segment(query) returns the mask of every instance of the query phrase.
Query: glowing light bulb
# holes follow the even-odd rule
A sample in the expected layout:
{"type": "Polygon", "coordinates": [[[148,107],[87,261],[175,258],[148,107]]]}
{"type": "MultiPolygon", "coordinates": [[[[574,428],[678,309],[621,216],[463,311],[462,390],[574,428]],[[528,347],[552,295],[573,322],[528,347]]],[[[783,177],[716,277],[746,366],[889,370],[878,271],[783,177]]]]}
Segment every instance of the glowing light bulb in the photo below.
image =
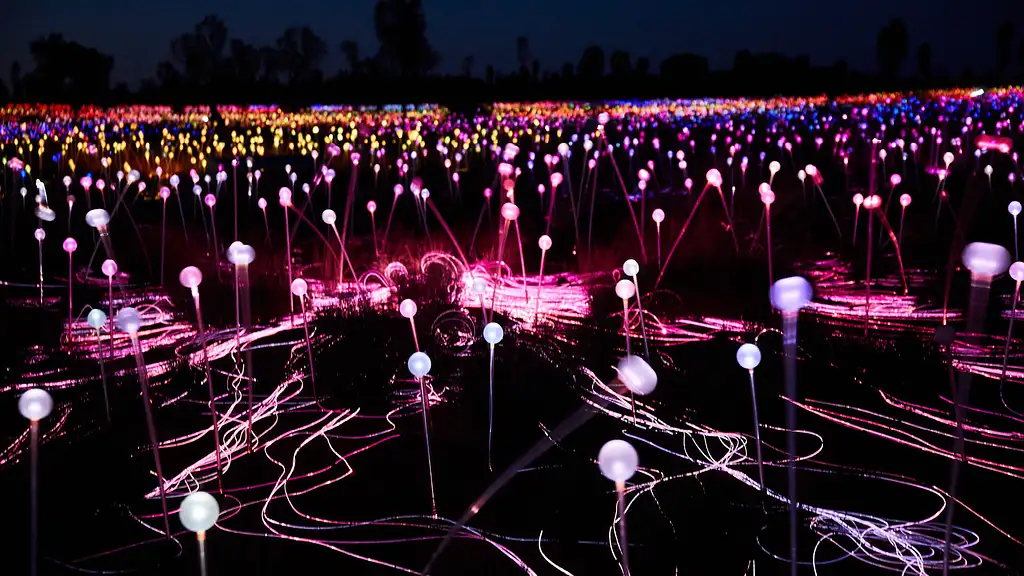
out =
{"type": "Polygon", "coordinates": [[[626,275],[631,277],[637,275],[640,268],[638,262],[634,259],[629,259],[624,262],[623,267],[623,271],[626,275]]]}
{"type": "Polygon", "coordinates": [[[416,378],[422,378],[428,374],[431,368],[431,360],[428,355],[422,352],[415,352],[410,356],[407,364],[410,372],[416,378]]]}
{"type": "Polygon", "coordinates": [[[501,342],[503,338],[503,329],[499,324],[492,322],[484,326],[483,334],[484,340],[491,345],[495,345],[501,342]]]}
{"type": "Polygon", "coordinates": [[[624,482],[630,479],[636,472],[638,465],[638,456],[636,451],[628,442],[621,440],[611,440],[603,445],[598,456],[599,469],[606,478],[615,482],[624,482]]]}
{"type": "Polygon", "coordinates": [[[29,390],[22,394],[18,401],[18,409],[20,414],[30,421],[37,422],[50,414],[53,406],[53,401],[49,393],[42,389],[37,388],[29,390]]]}
{"type": "Polygon", "coordinates": [[[190,266],[183,268],[179,274],[179,281],[184,288],[196,289],[201,284],[203,277],[202,273],[196,266],[190,266]]]}
{"type": "Polygon", "coordinates": [[[295,296],[302,298],[307,294],[308,290],[308,285],[304,279],[298,278],[292,281],[292,283],[290,287],[291,293],[295,296]]]}
{"type": "Polygon", "coordinates": [[[963,264],[971,271],[972,275],[991,277],[1001,274],[1007,270],[1010,264],[1010,254],[1003,246],[987,243],[976,242],[967,245],[964,249],[962,255],[963,264]]]}
{"type": "Polygon", "coordinates": [[[219,516],[219,505],[213,496],[203,491],[199,491],[191,494],[183,500],[179,512],[179,516],[183,526],[190,531],[203,534],[215,525],[219,516]]]}
{"type": "Polygon", "coordinates": [[[783,312],[797,312],[809,303],[813,295],[813,290],[810,283],[802,277],[789,277],[777,281],[771,286],[770,297],[773,307],[783,312]]]}
{"type": "Polygon", "coordinates": [[[912,197],[908,194],[905,193],[901,195],[899,200],[902,207],[907,208],[912,202],[912,197]]]}
{"type": "Polygon", "coordinates": [[[129,307],[125,307],[118,311],[115,317],[115,322],[120,330],[131,335],[135,335],[141,327],[141,318],[136,309],[129,307]]]}
{"type": "Polygon", "coordinates": [[[87,316],[87,322],[92,329],[98,330],[107,324],[107,317],[106,313],[99,309],[93,308],[87,316]]]}
{"type": "Polygon", "coordinates": [[[501,210],[501,214],[504,219],[511,221],[516,221],[520,214],[520,210],[517,205],[510,202],[503,204],[501,210]]]}
{"type": "Polygon", "coordinates": [[[542,249],[540,250],[546,251],[550,249],[552,245],[552,239],[547,235],[542,235],[538,241],[538,246],[542,249]]]}
{"type": "Polygon", "coordinates": [[[400,314],[404,317],[408,319],[413,318],[417,314],[418,308],[417,304],[413,300],[409,299],[405,299],[400,303],[399,310],[400,314]]]}
{"type": "Polygon", "coordinates": [[[624,300],[627,300],[631,298],[635,295],[635,287],[632,281],[625,279],[618,281],[615,287],[615,292],[618,297],[624,300]]]}
{"type": "Polygon", "coordinates": [[[655,223],[659,224],[663,222],[665,218],[665,214],[663,210],[659,208],[660,209],[655,209],[652,213],[652,219],[655,223]]]}
{"type": "Polygon", "coordinates": [[[74,253],[78,249],[78,244],[76,240],[72,237],[68,237],[63,241],[62,247],[64,251],[70,254],[74,253]]]}
{"type": "Polygon", "coordinates": [[[111,259],[106,259],[101,265],[101,270],[103,274],[109,277],[116,275],[118,271],[118,267],[115,261],[111,259]]]}
{"type": "Polygon", "coordinates": [[[326,224],[330,226],[335,224],[337,220],[337,216],[336,212],[331,209],[325,209],[322,213],[322,221],[326,224]]]}
{"type": "Polygon", "coordinates": [[[745,343],[739,347],[736,354],[736,358],[739,365],[743,368],[748,370],[752,370],[758,366],[761,360],[761,353],[759,349],[756,345],[749,343],[745,343]]]}

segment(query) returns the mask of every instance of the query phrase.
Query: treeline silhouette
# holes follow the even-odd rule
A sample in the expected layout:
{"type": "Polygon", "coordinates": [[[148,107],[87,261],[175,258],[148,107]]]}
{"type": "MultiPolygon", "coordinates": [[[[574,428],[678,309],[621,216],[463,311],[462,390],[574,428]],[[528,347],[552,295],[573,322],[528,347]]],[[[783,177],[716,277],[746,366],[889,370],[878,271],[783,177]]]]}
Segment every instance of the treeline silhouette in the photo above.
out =
{"type": "Polygon", "coordinates": [[[331,47],[308,27],[287,28],[272,45],[255,46],[231,36],[223,20],[211,14],[171,42],[170,59],[159,63],[154,75],[133,92],[123,83],[111,87],[114,58],[51,33],[29,45],[34,67],[25,73],[17,62],[11,67],[9,85],[0,80],[0,101],[78,104],[273,104],[295,106],[323,103],[372,104],[438,102],[456,109],[494,101],[560,100],[599,100],[701,96],[751,96],[828,94],[1010,82],[1021,78],[1024,67],[1024,39],[1018,42],[1013,24],[1005,20],[994,30],[994,69],[940,74],[934,70],[929,44],[918,45],[912,67],[910,61],[910,41],[905,23],[895,18],[878,33],[875,48],[877,69],[871,73],[853,70],[842,60],[830,66],[811,66],[809,56],[788,57],[777,53],[736,52],[732,70],[712,71],[705,56],[688,53],[671,54],[655,67],[648,58],[635,58],[620,49],[607,54],[599,45],[587,46],[578,62],[566,62],[554,71],[535,56],[526,37],[518,37],[515,48],[519,69],[511,73],[498,73],[490,64],[481,71],[472,57],[465,58],[457,75],[432,74],[441,60],[427,38],[427,24],[420,0],[377,0],[373,23],[379,46],[375,54],[364,55],[357,43],[345,40],[338,48],[346,63],[344,70],[327,76],[320,66],[331,47]]]}

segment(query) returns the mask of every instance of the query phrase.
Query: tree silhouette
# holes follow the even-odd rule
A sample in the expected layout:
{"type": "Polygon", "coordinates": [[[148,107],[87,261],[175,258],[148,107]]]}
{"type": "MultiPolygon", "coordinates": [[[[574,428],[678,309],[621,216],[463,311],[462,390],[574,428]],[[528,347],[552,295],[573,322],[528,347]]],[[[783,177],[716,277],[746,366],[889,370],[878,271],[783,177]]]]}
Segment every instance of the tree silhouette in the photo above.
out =
{"type": "Polygon", "coordinates": [[[292,27],[285,30],[282,36],[278,38],[276,45],[282,68],[289,85],[298,85],[318,81],[323,78],[318,66],[327,52],[325,41],[308,27],[292,27]]]}
{"type": "Polygon", "coordinates": [[[225,50],[228,44],[228,31],[224,22],[214,15],[209,15],[196,25],[193,31],[183,34],[172,41],[171,46],[172,61],[174,66],[181,74],[187,84],[193,87],[206,87],[214,84],[225,65],[225,50]]]}
{"type": "Polygon", "coordinates": [[[386,73],[407,78],[422,77],[434,69],[440,60],[439,54],[434,50],[426,36],[427,23],[422,7],[421,0],[378,0],[375,8],[374,17],[375,32],[381,45],[377,57],[379,67],[386,73]]]}
{"type": "Polygon", "coordinates": [[[996,64],[998,77],[1003,78],[1007,72],[1012,61],[1012,47],[1015,34],[1015,28],[1013,24],[1010,20],[1003,20],[997,27],[995,33],[996,64]]]}
{"type": "Polygon", "coordinates": [[[12,100],[20,102],[25,100],[25,96],[22,81],[22,76],[20,63],[17,61],[13,61],[11,67],[10,73],[11,91],[11,96],[12,100]]]}
{"type": "Polygon", "coordinates": [[[517,60],[519,64],[519,74],[524,77],[529,76],[530,64],[532,56],[528,39],[523,36],[519,36],[516,41],[516,48],[517,60]]]}
{"type": "Polygon", "coordinates": [[[341,43],[340,49],[348,66],[349,73],[353,75],[357,75],[361,73],[361,63],[359,57],[359,48],[357,42],[350,40],[346,40],[341,43]]]}
{"type": "Polygon", "coordinates": [[[931,78],[932,74],[932,51],[929,43],[923,43],[919,45],[917,52],[917,68],[919,77],[924,79],[931,78]]]}
{"type": "Polygon", "coordinates": [[[229,64],[234,82],[246,87],[252,87],[260,80],[263,69],[263,61],[259,49],[239,39],[232,39],[230,46],[230,56],[229,64]]]}
{"type": "Polygon", "coordinates": [[[611,75],[620,78],[632,75],[633,71],[631,59],[630,55],[626,52],[622,50],[616,50],[611,53],[610,58],[610,69],[611,75]]]}
{"type": "Polygon", "coordinates": [[[879,70],[885,77],[891,80],[897,77],[908,53],[908,35],[905,23],[900,19],[894,19],[878,33],[876,45],[876,58],[879,70]]]}
{"type": "Polygon", "coordinates": [[[584,50],[577,68],[577,73],[580,78],[590,80],[597,79],[603,77],[605,72],[605,57],[603,49],[599,46],[595,45],[591,45],[584,50]]]}
{"type": "Polygon", "coordinates": [[[639,57],[636,63],[636,71],[637,75],[642,76],[648,76],[650,73],[650,59],[646,57],[639,57]]]}
{"type": "Polygon", "coordinates": [[[26,77],[24,81],[32,98],[48,98],[63,102],[84,101],[90,102],[104,98],[108,95],[110,77],[114,64],[113,58],[103,54],[92,48],[87,48],[75,42],[67,42],[60,34],[52,34],[39,38],[30,44],[30,51],[36,67],[26,77]]]}
{"type": "Polygon", "coordinates": [[[462,63],[461,70],[462,76],[467,77],[472,77],[475,63],[475,58],[471,55],[469,55],[464,58],[462,63]]]}

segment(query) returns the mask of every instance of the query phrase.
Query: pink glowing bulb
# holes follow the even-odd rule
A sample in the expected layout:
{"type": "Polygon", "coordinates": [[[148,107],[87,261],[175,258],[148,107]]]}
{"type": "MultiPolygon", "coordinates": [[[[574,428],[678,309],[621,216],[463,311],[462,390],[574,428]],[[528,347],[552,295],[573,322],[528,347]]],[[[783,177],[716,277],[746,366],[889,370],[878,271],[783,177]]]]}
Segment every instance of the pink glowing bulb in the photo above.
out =
{"type": "Polygon", "coordinates": [[[538,241],[538,245],[542,251],[546,251],[550,249],[552,245],[552,239],[547,235],[542,235],[538,241]]]}
{"type": "Polygon", "coordinates": [[[591,158],[588,162],[588,169],[592,170],[595,168],[596,164],[596,160],[592,159],[591,158]]]}
{"type": "Polygon", "coordinates": [[[266,199],[261,197],[260,199],[259,197],[257,204],[260,209],[264,211],[266,210],[268,204],[266,199]]]}
{"type": "Polygon", "coordinates": [[[900,175],[901,174],[893,174],[890,178],[890,182],[893,187],[897,186],[901,183],[902,179],[900,175]]]}
{"type": "Polygon", "coordinates": [[[395,197],[397,197],[401,195],[404,191],[404,187],[400,184],[396,184],[393,188],[393,192],[395,197]]]}
{"type": "Polygon", "coordinates": [[[911,204],[912,200],[911,196],[905,193],[900,196],[900,203],[903,208],[907,207],[911,204]]]}
{"type": "Polygon", "coordinates": [[[652,213],[652,219],[657,225],[663,222],[665,218],[665,214],[663,210],[659,208],[660,209],[655,209],[652,213]]]}
{"type": "Polygon", "coordinates": [[[873,209],[877,208],[881,206],[881,197],[876,194],[875,195],[871,195],[864,199],[863,205],[867,209],[873,209]]]}
{"type": "Polygon", "coordinates": [[[195,290],[202,283],[203,276],[200,270],[194,266],[189,266],[184,268],[183,268],[179,274],[179,281],[183,287],[189,288],[195,290]]]}
{"type": "Polygon", "coordinates": [[[84,189],[89,190],[93,183],[92,179],[88,176],[85,176],[80,179],[79,183],[84,189]]]}
{"type": "Polygon", "coordinates": [[[945,169],[940,169],[938,172],[938,177],[939,181],[943,181],[946,178],[947,174],[947,170],[945,169]]]}
{"type": "Polygon", "coordinates": [[[510,221],[514,221],[518,218],[520,213],[520,209],[514,203],[508,202],[502,206],[501,210],[501,214],[503,218],[510,221]]]}
{"type": "Polygon", "coordinates": [[[817,168],[813,165],[812,164],[808,164],[805,168],[805,173],[813,178],[818,172],[817,168]]]}
{"type": "Polygon", "coordinates": [[[216,198],[213,194],[209,194],[205,196],[204,202],[208,207],[212,208],[215,206],[216,202],[216,198]]]}
{"type": "Polygon", "coordinates": [[[70,254],[74,253],[77,249],[78,245],[77,241],[73,237],[69,237],[64,240],[62,246],[64,251],[70,254]]]}
{"type": "Polygon", "coordinates": [[[290,189],[286,187],[282,187],[279,191],[279,204],[283,207],[288,208],[292,203],[292,193],[290,189]]]}
{"type": "Polygon", "coordinates": [[[506,177],[510,176],[513,172],[513,167],[509,164],[505,163],[501,163],[498,168],[499,174],[506,177]]]}
{"type": "Polygon", "coordinates": [[[460,174],[456,172],[452,175],[452,179],[454,183],[458,184],[460,180],[460,174]]]}
{"type": "Polygon", "coordinates": [[[538,184],[537,189],[538,194],[539,194],[543,195],[546,190],[545,186],[541,183],[542,184],[538,184]]]}
{"type": "Polygon", "coordinates": [[[34,236],[36,240],[40,242],[44,239],[46,235],[44,230],[41,228],[37,228],[34,232],[34,236]]]}
{"type": "Polygon", "coordinates": [[[689,192],[692,188],[693,184],[693,180],[690,178],[686,178],[684,182],[684,184],[689,192]]]}
{"type": "Polygon", "coordinates": [[[372,200],[371,200],[366,204],[367,209],[371,215],[375,213],[377,206],[376,202],[372,200]]]}
{"type": "Polygon", "coordinates": [[[760,193],[760,198],[763,203],[767,206],[769,206],[774,203],[775,199],[775,194],[770,188],[766,191],[760,193]]]}
{"type": "Polygon", "coordinates": [[[295,296],[302,298],[307,294],[308,290],[308,285],[306,281],[300,278],[293,280],[293,281],[290,287],[291,293],[295,296]]]}
{"type": "Polygon", "coordinates": [[[161,187],[159,191],[159,197],[165,201],[169,198],[170,194],[170,190],[169,188],[165,186],[166,187],[161,187]]]}
{"type": "Polygon", "coordinates": [[[771,191],[771,186],[767,183],[764,182],[760,184],[758,188],[759,194],[763,195],[764,194],[771,191]]]}
{"type": "Polygon", "coordinates": [[[483,192],[483,194],[486,199],[490,199],[491,198],[493,193],[491,189],[489,188],[485,188],[483,192]]]}
{"type": "Polygon", "coordinates": [[[411,319],[417,314],[418,308],[417,304],[413,300],[409,299],[405,299],[400,303],[399,310],[400,313],[404,318],[411,319]]]}
{"type": "Polygon", "coordinates": [[[67,199],[69,206],[69,210],[74,203],[75,202],[75,198],[73,194],[68,194],[67,199]]]}
{"type": "Polygon", "coordinates": [[[723,181],[721,173],[716,169],[712,168],[707,172],[706,177],[708,184],[714,187],[719,188],[721,187],[723,181]]]}
{"type": "Polygon", "coordinates": [[[856,193],[853,197],[853,203],[859,208],[864,202],[864,196],[860,193],[856,193]]]}
{"type": "Polygon", "coordinates": [[[641,192],[645,191],[647,186],[647,182],[643,180],[640,180],[637,184],[638,188],[641,192]]]}
{"type": "Polygon", "coordinates": [[[649,172],[645,169],[640,169],[638,172],[638,177],[641,182],[646,182],[650,180],[651,176],[649,172]]]}
{"type": "Polygon", "coordinates": [[[118,267],[115,261],[110,259],[106,259],[101,265],[101,272],[109,278],[117,274],[118,270],[118,267]]]}
{"type": "Polygon", "coordinates": [[[563,181],[563,177],[561,173],[557,172],[550,175],[550,181],[553,189],[558,187],[563,181]]]}
{"type": "Polygon", "coordinates": [[[95,184],[96,188],[102,192],[105,188],[106,184],[104,180],[100,179],[101,180],[97,180],[95,184]]]}

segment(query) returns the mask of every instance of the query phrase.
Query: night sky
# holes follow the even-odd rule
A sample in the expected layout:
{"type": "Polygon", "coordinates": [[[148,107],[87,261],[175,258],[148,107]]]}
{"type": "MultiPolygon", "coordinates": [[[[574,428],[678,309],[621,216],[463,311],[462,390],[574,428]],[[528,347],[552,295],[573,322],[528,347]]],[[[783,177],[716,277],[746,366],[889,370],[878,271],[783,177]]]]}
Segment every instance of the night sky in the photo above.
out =
{"type": "MultiPolygon", "coordinates": [[[[693,52],[708,55],[712,68],[730,68],[736,50],[777,51],[789,55],[808,54],[814,64],[829,64],[844,57],[854,69],[874,69],[874,44],[878,30],[895,16],[907,22],[911,49],[905,71],[913,71],[917,44],[930,41],[936,70],[958,74],[969,65],[978,73],[994,67],[994,31],[996,23],[1012,13],[1013,0],[852,0],[844,11],[839,3],[824,0],[781,2],[738,0],[696,2],[673,0],[521,0],[501,2],[494,0],[424,0],[430,41],[442,55],[441,72],[456,73],[467,54],[475,57],[475,74],[482,75],[488,63],[501,72],[516,68],[516,36],[526,36],[543,69],[559,70],[564,62],[576,63],[587,44],[598,43],[608,54],[615,49],[626,49],[633,57],[648,56],[655,71],[661,59],[674,52],[693,52]]],[[[322,66],[331,75],[342,66],[339,44],[346,39],[357,40],[363,57],[377,50],[372,21],[374,1],[327,2],[308,0],[273,2],[266,0],[179,0],[172,2],[121,0],[10,0],[0,22],[0,74],[8,81],[11,62],[17,58],[25,71],[32,68],[27,46],[31,39],[52,31],[115,57],[114,81],[126,81],[131,85],[154,74],[157,61],[168,57],[170,39],[193,27],[207,13],[217,13],[227,24],[230,35],[257,44],[271,43],[289,25],[309,25],[327,41],[329,53],[322,66]]],[[[1019,11],[1015,17],[1018,39],[1024,36],[1024,18],[1019,11]]]]}

